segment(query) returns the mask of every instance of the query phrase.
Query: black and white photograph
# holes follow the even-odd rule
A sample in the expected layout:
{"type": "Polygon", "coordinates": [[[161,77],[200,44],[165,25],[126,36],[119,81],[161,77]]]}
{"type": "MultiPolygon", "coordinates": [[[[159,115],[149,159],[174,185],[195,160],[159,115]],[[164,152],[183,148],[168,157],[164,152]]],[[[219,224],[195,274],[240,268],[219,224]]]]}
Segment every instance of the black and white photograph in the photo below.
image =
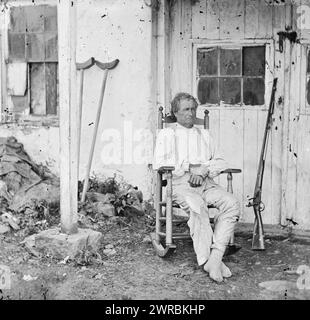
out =
{"type": "MultiPolygon", "coordinates": [[[[310,300],[310,0],[0,0],[0,300],[101,300],[101,315],[134,318],[154,315],[208,317],[208,303],[246,300],[251,301],[310,300]]],[[[225,312],[225,305],[217,304],[217,312],[225,312]]]]}

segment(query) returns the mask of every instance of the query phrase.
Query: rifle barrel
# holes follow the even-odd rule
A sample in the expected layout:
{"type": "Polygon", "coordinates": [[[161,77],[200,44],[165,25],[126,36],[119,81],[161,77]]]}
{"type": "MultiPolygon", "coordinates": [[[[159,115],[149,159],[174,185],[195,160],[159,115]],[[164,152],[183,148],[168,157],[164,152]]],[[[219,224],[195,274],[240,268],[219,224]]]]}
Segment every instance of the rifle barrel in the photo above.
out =
{"type": "Polygon", "coordinates": [[[272,123],[272,117],[274,110],[275,98],[275,94],[277,83],[277,78],[273,79],[273,84],[272,91],[269,106],[267,118],[265,128],[262,147],[260,156],[257,175],[252,205],[254,210],[255,218],[253,234],[252,245],[253,250],[265,250],[264,243],[264,236],[262,219],[260,209],[261,197],[262,193],[263,177],[265,165],[265,161],[267,150],[267,144],[272,123]]]}

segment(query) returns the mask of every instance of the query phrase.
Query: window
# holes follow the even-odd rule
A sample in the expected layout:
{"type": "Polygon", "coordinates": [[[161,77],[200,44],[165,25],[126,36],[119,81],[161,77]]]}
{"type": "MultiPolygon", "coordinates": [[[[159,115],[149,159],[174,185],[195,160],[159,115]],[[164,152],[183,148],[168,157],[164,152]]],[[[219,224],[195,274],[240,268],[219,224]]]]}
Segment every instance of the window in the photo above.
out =
{"type": "Polygon", "coordinates": [[[14,108],[14,112],[21,113],[28,109],[28,114],[37,115],[56,115],[58,102],[58,51],[57,28],[57,7],[45,5],[37,5],[33,6],[21,6],[11,7],[10,14],[10,23],[8,33],[8,42],[9,64],[16,64],[23,61],[27,66],[27,76],[25,80],[28,84],[26,87],[25,93],[11,96],[14,108]]]}
{"type": "Polygon", "coordinates": [[[239,48],[217,47],[197,48],[197,88],[198,98],[201,104],[220,104],[220,102],[230,105],[264,105],[265,87],[265,46],[248,46],[239,48]]]}

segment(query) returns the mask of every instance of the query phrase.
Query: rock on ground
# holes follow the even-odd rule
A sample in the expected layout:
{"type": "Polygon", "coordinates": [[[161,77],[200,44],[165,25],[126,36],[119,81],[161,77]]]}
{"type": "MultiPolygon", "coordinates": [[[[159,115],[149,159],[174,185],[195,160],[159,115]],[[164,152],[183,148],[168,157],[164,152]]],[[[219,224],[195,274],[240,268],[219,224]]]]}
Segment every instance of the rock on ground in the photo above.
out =
{"type": "Polygon", "coordinates": [[[29,246],[34,247],[40,252],[46,255],[47,254],[58,259],[63,259],[69,256],[72,259],[81,251],[85,250],[86,248],[96,251],[99,249],[102,236],[102,233],[89,229],[78,229],[78,233],[69,235],[60,232],[60,228],[53,229],[45,230],[38,234],[32,235],[26,239],[22,242],[29,246]]]}

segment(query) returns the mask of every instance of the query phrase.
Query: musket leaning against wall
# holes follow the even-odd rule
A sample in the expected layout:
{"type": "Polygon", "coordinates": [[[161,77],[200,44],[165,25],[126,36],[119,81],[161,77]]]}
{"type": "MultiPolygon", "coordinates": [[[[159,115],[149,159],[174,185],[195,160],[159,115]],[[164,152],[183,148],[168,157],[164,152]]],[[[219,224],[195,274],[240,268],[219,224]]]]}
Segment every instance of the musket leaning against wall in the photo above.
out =
{"type": "Polygon", "coordinates": [[[277,78],[273,79],[273,84],[267,119],[264,134],[263,142],[260,157],[256,181],[253,198],[249,199],[248,207],[253,206],[255,217],[253,232],[252,245],[252,250],[265,250],[264,239],[264,232],[262,218],[261,213],[265,207],[261,200],[262,196],[262,189],[263,179],[267,149],[267,145],[270,131],[272,124],[272,118],[274,110],[275,99],[275,95],[277,84],[277,78]]]}

